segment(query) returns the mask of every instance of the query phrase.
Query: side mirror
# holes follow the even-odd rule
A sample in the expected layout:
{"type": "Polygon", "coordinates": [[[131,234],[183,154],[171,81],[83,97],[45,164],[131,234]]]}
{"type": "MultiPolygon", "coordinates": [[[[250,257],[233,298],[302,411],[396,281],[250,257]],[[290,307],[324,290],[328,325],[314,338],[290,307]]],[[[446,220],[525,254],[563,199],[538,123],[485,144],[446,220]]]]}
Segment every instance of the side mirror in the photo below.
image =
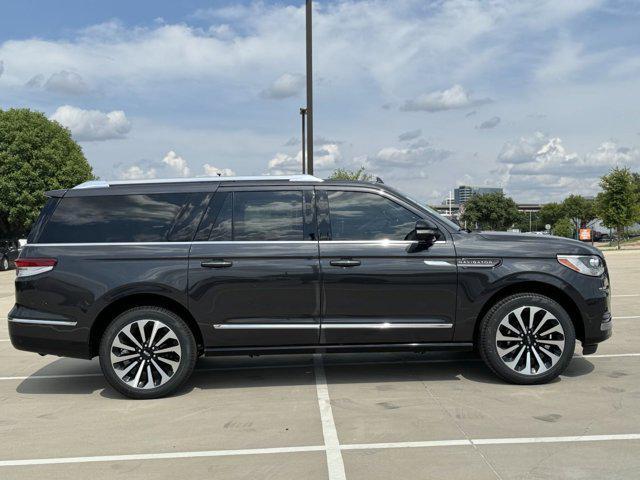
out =
{"type": "Polygon", "coordinates": [[[419,242],[433,243],[436,241],[438,234],[438,228],[435,226],[424,220],[417,220],[415,227],[415,237],[419,242]]]}

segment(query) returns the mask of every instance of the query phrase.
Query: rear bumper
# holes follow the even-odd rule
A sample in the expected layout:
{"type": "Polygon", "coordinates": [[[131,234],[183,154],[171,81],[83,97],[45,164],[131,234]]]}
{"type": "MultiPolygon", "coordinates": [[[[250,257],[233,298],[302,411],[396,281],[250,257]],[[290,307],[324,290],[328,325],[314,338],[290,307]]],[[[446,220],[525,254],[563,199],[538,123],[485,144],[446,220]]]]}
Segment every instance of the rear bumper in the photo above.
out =
{"type": "Polygon", "coordinates": [[[8,314],[8,329],[11,342],[16,349],[44,354],[50,354],[60,356],[80,358],[90,358],[87,327],[78,327],[76,322],[53,318],[28,318],[14,314],[15,308],[8,314]]]}

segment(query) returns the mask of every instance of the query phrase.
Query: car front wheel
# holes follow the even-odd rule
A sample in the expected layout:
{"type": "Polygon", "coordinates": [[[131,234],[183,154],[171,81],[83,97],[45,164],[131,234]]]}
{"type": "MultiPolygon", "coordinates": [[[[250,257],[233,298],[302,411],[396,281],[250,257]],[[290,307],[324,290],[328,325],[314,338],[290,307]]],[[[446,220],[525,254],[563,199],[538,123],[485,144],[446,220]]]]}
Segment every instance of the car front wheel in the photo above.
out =
{"type": "Polygon", "coordinates": [[[568,365],[574,353],[575,341],[575,329],[567,312],[555,300],[539,294],[515,294],[504,299],[495,304],[484,317],[480,326],[479,347],[482,358],[492,371],[506,381],[519,384],[535,384],[548,382],[560,375],[568,365]]]}
{"type": "Polygon", "coordinates": [[[191,376],[197,357],[197,349],[194,337],[190,329],[181,318],[171,311],[157,307],[137,307],[124,312],[120,315],[108,326],[101,340],[99,357],[102,370],[107,380],[117,391],[131,398],[142,399],[163,397],[176,391],[191,376]]]}

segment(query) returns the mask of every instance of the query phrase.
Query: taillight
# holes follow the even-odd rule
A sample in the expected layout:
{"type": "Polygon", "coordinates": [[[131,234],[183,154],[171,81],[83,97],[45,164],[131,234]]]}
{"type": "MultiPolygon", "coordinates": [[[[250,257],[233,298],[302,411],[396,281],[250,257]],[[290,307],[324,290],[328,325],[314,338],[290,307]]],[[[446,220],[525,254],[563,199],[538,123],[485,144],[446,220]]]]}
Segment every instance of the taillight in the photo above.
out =
{"type": "Polygon", "coordinates": [[[15,261],[17,276],[22,277],[35,275],[47,272],[53,270],[58,261],[53,258],[28,258],[20,259],[20,258],[15,261]]]}

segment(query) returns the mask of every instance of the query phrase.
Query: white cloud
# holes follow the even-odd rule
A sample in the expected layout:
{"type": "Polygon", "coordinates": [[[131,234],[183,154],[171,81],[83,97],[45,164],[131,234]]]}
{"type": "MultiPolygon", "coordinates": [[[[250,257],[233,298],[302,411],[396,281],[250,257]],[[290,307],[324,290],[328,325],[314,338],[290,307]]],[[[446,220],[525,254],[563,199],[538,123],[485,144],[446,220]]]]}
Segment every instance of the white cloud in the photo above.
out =
{"type": "Polygon", "coordinates": [[[422,94],[414,99],[407,100],[401,108],[404,111],[420,111],[435,112],[439,111],[463,108],[490,102],[491,100],[487,98],[479,99],[473,98],[471,94],[460,85],[455,85],[448,89],[422,94]]]}
{"type": "Polygon", "coordinates": [[[62,71],[52,74],[44,85],[45,89],[52,92],[57,93],[76,95],[88,93],[89,89],[83,79],[78,73],[69,71],[62,70],[62,71]]]}
{"type": "Polygon", "coordinates": [[[41,88],[45,80],[44,75],[40,74],[37,74],[32,77],[26,82],[25,83],[25,87],[30,88],[41,88]]]}
{"type": "MultiPolygon", "coordinates": [[[[354,86],[366,79],[396,96],[406,92],[408,81],[421,83],[428,89],[454,78],[459,83],[482,72],[496,72],[515,57],[522,60],[522,39],[535,34],[543,39],[533,57],[523,57],[530,65],[546,60],[552,36],[543,34],[594,7],[595,1],[558,2],[551,0],[520,2],[503,1],[487,2],[460,0],[433,3],[426,7],[423,0],[396,2],[347,0],[342,2],[317,4],[314,16],[315,44],[323,46],[316,57],[316,70],[336,84],[354,86]]],[[[84,80],[93,87],[118,85],[125,90],[135,86],[139,92],[148,89],[150,81],[159,82],[188,78],[201,80],[218,79],[234,80],[258,91],[283,72],[296,72],[304,56],[304,5],[256,3],[202,10],[190,18],[199,18],[197,27],[185,23],[155,23],[148,27],[135,26],[128,28],[115,20],[80,30],[74,37],[54,40],[35,38],[5,41],[0,46],[0,58],[11,64],[12,81],[22,85],[39,72],[48,75],[61,70],[83,72],[84,80]]],[[[288,74],[295,85],[301,78],[288,74]]]]}
{"type": "Polygon", "coordinates": [[[498,161],[504,165],[495,172],[502,176],[505,187],[513,191],[520,191],[519,196],[538,201],[547,201],[551,198],[562,198],[572,193],[578,193],[586,195],[595,195],[598,191],[599,178],[615,166],[635,168],[640,168],[640,149],[620,146],[614,141],[603,142],[594,150],[582,155],[567,151],[560,138],[548,136],[538,132],[530,137],[523,137],[519,141],[506,143],[498,157],[498,161]]]}
{"type": "Polygon", "coordinates": [[[398,141],[403,142],[413,140],[421,136],[422,132],[421,128],[416,130],[408,131],[403,133],[398,136],[398,141]]]}
{"type": "Polygon", "coordinates": [[[70,129],[73,136],[77,141],[99,141],[113,139],[124,138],[131,129],[131,125],[124,112],[119,110],[106,113],[96,110],[85,110],[68,105],[65,105],[58,108],[50,118],[58,122],[62,125],[70,129]]]}
{"type": "Polygon", "coordinates": [[[165,156],[162,161],[166,165],[176,174],[180,177],[188,177],[190,173],[190,169],[186,161],[181,156],[177,155],[175,151],[171,150],[165,156]]]}
{"type": "Polygon", "coordinates": [[[305,83],[305,75],[285,73],[274,81],[269,88],[263,90],[262,95],[265,98],[278,99],[282,99],[295,96],[301,92],[305,83]]]}
{"type": "Polygon", "coordinates": [[[484,121],[477,126],[476,125],[476,129],[492,129],[497,126],[500,122],[501,121],[500,117],[496,116],[494,116],[489,119],[484,121]]]}
{"type": "Polygon", "coordinates": [[[116,179],[128,180],[151,179],[156,178],[156,169],[152,168],[145,170],[141,167],[137,165],[132,165],[119,172],[116,179]]]}
{"type": "Polygon", "coordinates": [[[399,148],[391,146],[380,149],[374,156],[367,157],[365,165],[368,169],[380,175],[390,173],[396,176],[409,177],[423,171],[424,167],[441,161],[449,157],[453,153],[447,150],[432,147],[427,141],[418,141],[406,147],[399,148]]]}
{"type": "Polygon", "coordinates": [[[301,173],[302,169],[302,152],[300,151],[295,155],[290,155],[285,153],[279,152],[268,162],[268,171],[270,175],[288,175],[301,173]]]}
{"type": "MultiPolygon", "coordinates": [[[[322,144],[315,149],[314,154],[314,168],[319,171],[318,174],[327,173],[333,169],[338,167],[343,157],[338,143],[328,143],[322,144]]],[[[268,172],[272,175],[285,175],[300,174],[302,171],[302,152],[300,149],[295,155],[279,152],[268,162],[268,172]]]]}
{"type": "Polygon", "coordinates": [[[204,174],[207,176],[234,176],[235,172],[231,169],[227,168],[219,168],[207,163],[203,165],[204,174]]]}
{"type": "Polygon", "coordinates": [[[0,62],[0,78],[4,72],[4,63],[1,59],[0,62]]]}

